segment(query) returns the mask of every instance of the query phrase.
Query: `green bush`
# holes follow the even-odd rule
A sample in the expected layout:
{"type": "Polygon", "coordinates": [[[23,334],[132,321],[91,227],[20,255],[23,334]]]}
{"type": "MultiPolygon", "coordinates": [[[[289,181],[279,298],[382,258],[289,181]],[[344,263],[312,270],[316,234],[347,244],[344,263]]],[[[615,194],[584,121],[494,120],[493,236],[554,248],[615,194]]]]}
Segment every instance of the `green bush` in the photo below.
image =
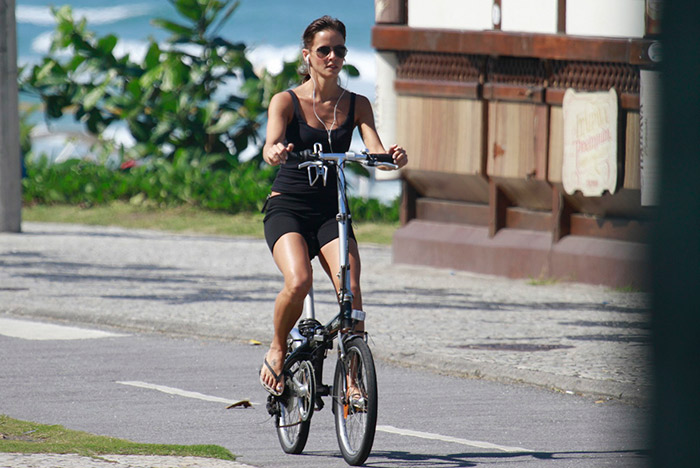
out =
{"type": "Polygon", "coordinates": [[[350,197],[349,204],[353,219],[361,222],[365,221],[380,222],[395,222],[399,220],[399,198],[395,199],[390,205],[386,205],[375,199],[366,199],[354,197],[350,197]]]}
{"type": "Polygon", "coordinates": [[[259,209],[269,191],[274,173],[272,168],[259,168],[257,163],[252,161],[240,164],[234,172],[213,168],[218,158],[200,159],[190,159],[181,151],[176,154],[173,162],[155,158],[150,163],[124,170],[113,170],[95,162],[73,159],[58,164],[50,163],[45,157],[37,160],[30,159],[26,161],[27,176],[23,181],[23,195],[25,204],[77,204],[85,206],[109,203],[116,200],[129,201],[133,203],[149,203],[162,206],[191,205],[211,210],[218,210],[234,213],[259,209]]]}
{"type": "MultiPolygon", "coordinates": [[[[26,204],[70,204],[87,206],[107,204],[113,201],[126,201],[137,204],[153,204],[159,206],[189,205],[209,210],[233,213],[258,211],[270,190],[276,168],[268,167],[260,168],[257,162],[251,161],[241,164],[233,170],[216,169],[217,157],[191,159],[184,151],[177,151],[173,162],[162,159],[154,159],[146,164],[122,170],[114,170],[92,161],[72,159],[59,163],[51,163],[45,158],[27,158],[26,163],[27,177],[23,179],[23,197],[26,204]]],[[[365,200],[355,197],[350,197],[350,206],[354,221],[394,222],[398,220],[398,198],[392,205],[387,206],[374,199],[365,200]]]]}

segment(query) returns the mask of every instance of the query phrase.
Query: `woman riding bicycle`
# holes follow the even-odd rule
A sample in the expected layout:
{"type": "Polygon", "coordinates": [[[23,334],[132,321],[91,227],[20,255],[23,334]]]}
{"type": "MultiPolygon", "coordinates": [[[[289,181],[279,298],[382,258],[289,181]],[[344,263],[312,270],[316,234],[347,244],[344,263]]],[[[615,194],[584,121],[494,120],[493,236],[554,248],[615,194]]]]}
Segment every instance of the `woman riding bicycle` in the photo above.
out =
{"type": "MultiPolygon", "coordinates": [[[[364,143],[371,153],[387,153],[376,131],[371,104],[366,97],[348,92],[339,85],[339,76],[347,50],[345,46],[346,30],[342,22],[327,15],[312,22],[304,31],[302,52],[306,76],[299,87],[274,95],[269,104],[266,142],[263,148],[263,158],[269,165],[281,165],[266,205],[264,224],[265,237],[275,262],[284,277],[284,285],[275,301],[273,338],[260,373],[261,384],[273,395],[280,395],[284,388],[282,370],[287,347],[287,337],[302,313],[304,300],[312,285],[311,259],[318,255],[321,264],[338,291],[339,245],[338,241],[336,176],[332,167],[326,177],[318,177],[312,186],[306,169],[298,169],[298,163],[287,161],[288,152],[312,149],[315,143],[322,143],[324,152],[345,152],[349,150],[354,128],[358,128],[364,143]]],[[[360,287],[360,258],[354,235],[350,228],[349,252],[353,309],[362,310],[362,299],[360,287]]],[[[393,144],[389,150],[397,167],[404,167],[408,161],[405,149],[393,144]]],[[[358,331],[363,330],[363,324],[359,324],[358,331]]]]}

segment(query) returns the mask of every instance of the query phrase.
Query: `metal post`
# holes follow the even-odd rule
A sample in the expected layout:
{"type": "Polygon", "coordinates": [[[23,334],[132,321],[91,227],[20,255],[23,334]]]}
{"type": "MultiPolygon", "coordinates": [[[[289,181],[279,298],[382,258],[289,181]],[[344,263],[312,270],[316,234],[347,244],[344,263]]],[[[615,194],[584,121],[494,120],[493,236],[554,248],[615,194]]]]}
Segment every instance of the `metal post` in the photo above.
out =
{"type": "Polygon", "coordinates": [[[695,0],[666,0],[662,18],[663,57],[661,90],[663,98],[660,164],[661,170],[659,205],[655,221],[652,248],[653,303],[654,381],[654,411],[651,428],[653,444],[653,468],[688,468],[697,466],[700,459],[700,445],[697,438],[698,434],[700,382],[700,295],[697,288],[700,283],[700,242],[698,238],[700,195],[696,185],[700,179],[700,159],[697,154],[700,143],[700,60],[700,43],[697,39],[697,26],[700,22],[700,4],[695,0]]]}
{"type": "Polygon", "coordinates": [[[304,300],[303,312],[306,319],[316,319],[315,313],[315,309],[314,292],[313,286],[312,286],[304,300]]]}
{"type": "Polygon", "coordinates": [[[21,171],[19,137],[18,90],[17,83],[17,58],[15,4],[15,0],[0,0],[0,232],[19,232],[21,228],[21,171]]]}

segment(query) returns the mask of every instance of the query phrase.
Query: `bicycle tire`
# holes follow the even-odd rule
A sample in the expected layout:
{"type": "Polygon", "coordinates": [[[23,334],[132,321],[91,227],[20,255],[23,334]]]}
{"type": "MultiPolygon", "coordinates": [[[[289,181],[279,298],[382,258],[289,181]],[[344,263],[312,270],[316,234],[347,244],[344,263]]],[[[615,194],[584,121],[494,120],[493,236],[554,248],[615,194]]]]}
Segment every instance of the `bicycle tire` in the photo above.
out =
{"type": "Polygon", "coordinates": [[[338,443],[343,457],[348,464],[355,466],[363,464],[369,455],[373,444],[376,430],[378,403],[378,395],[375,366],[369,346],[361,337],[354,337],[345,342],[345,359],[339,358],[336,366],[333,389],[333,410],[338,443]],[[347,382],[349,373],[354,374],[355,384],[361,393],[361,398],[356,402],[351,401],[352,395],[347,394],[348,387],[347,382]]]}
{"type": "Polygon", "coordinates": [[[315,386],[316,382],[312,363],[306,360],[301,360],[292,364],[285,380],[285,390],[282,396],[278,398],[279,411],[275,419],[275,424],[279,441],[284,452],[290,454],[298,454],[302,453],[308,438],[311,417],[313,413],[316,396],[315,386]]]}

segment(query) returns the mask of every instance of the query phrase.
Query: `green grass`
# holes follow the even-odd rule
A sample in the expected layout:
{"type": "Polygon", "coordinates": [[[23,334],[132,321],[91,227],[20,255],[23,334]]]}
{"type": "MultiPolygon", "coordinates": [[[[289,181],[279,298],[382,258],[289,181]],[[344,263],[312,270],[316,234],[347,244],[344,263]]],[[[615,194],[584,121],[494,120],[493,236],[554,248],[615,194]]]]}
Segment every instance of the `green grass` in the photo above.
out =
{"type": "Polygon", "coordinates": [[[560,279],[552,277],[547,277],[541,276],[536,278],[531,276],[527,282],[528,285],[537,286],[550,286],[558,284],[560,281],[560,279]]]}
{"type": "Polygon", "coordinates": [[[633,285],[628,285],[626,286],[620,286],[612,288],[613,292],[624,293],[636,293],[643,292],[643,288],[633,285]]]}
{"type": "MultiPolygon", "coordinates": [[[[100,205],[87,208],[71,205],[46,205],[24,206],[22,216],[24,221],[70,223],[144,229],[153,229],[181,233],[233,236],[241,236],[263,238],[262,213],[252,213],[229,214],[204,210],[187,206],[162,208],[131,204],[123,202],[117,202],[106,205],[100,205]]],[[[387,245],[391,243],[394,232],[398,227],[398,223],[362,223],[354,226],[359,243],[370,243],[387,245]]]]}
{"type": "Polygon", "coordinates": [[[93,435],[88,433],[66,429],[62,426],[54,425],[47,425],[17,420],[4,415],[0,415],[0,452],[29,453],[52,453],[65,454],[69,453],[93,457],[109,454],[128,455],[192,456],[228,460],[235,460],[235,456],[222,447],[214,445],[173,445],[137,443],[117,438],[93,435]]]}

